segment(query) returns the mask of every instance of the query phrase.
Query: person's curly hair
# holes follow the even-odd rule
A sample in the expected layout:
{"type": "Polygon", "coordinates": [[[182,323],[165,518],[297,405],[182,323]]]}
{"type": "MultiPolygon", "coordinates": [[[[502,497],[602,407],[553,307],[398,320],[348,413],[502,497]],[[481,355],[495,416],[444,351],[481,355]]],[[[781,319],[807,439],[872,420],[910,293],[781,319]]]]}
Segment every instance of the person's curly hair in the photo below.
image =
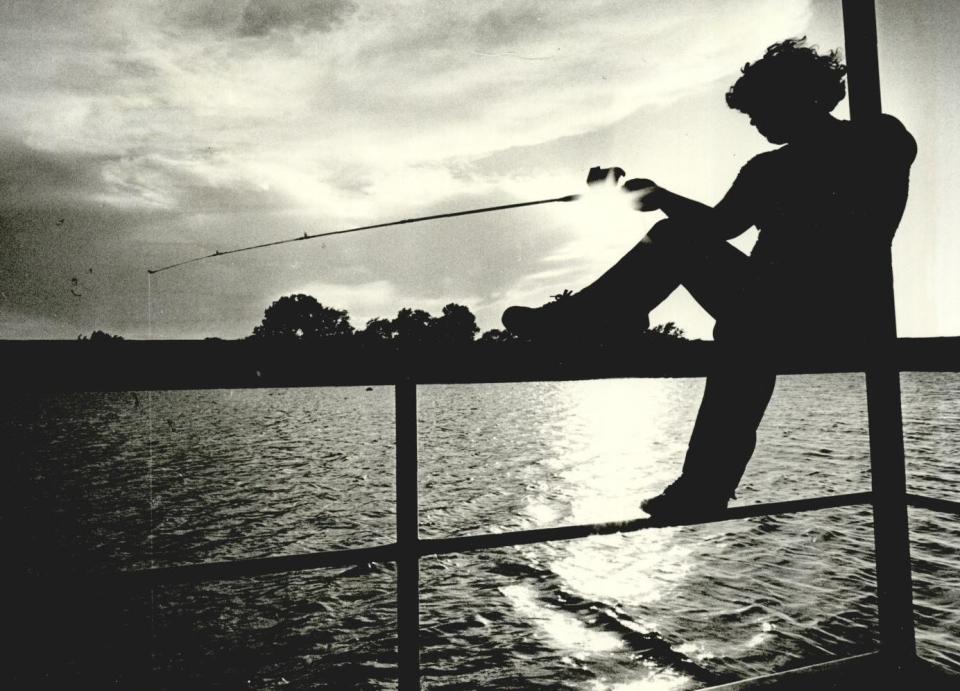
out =
{"type": "Polygon", "coordinates": [[[745,64],[740,77],[726,93],[726,101],[729,107],[750,114],[772,102],[801,105],[809,105],[827,112],[831,112],[846,94],[844,79],[846,68],[842,62],[839,50],[834,50],[822,55],[817,52],[816,47],[808,47],[805,36],[785,40],[769,46],[762,58],[755,62],[745,64]]]}

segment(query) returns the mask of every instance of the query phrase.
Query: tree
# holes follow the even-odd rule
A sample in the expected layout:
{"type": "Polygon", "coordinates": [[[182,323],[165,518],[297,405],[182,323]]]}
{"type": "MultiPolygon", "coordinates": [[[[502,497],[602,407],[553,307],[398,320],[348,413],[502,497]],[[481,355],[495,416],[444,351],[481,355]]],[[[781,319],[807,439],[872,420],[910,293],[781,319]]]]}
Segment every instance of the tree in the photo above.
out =
{"type": "Polygon", "coordinates": [[[283,338],[305,340],[314,340],[343,337],[352,335],[354,331],[346,311],[325,307],[312,296],[300,294],[281,297],[265,310],[261,325],[255,327],[253,334],[254,338],[283,338]]]}
{"type": "Polygon", "coordinates": [[[392,323],[394,333],[401,344],[407,346],[416,346],[423,345],[431,341],[432,332],[431,327],[434,320],[428,312],[418,309],[402,308],[392,323]]]}
{"type": "Polygon", "coordinates": [[[496,329],[492,329],[483,333],[480,339],[480,343],[505,343],[519,340],[516,335],[506,330],[496,329]]]}
{"type": "Polygon", "coordinates": [[[96,330],[91,333],[89,338],[85,336],[78,336],[78,340],[84,341],[88,340],[93,343],[103,343],[119,341],[124,341],[122,336],[110,334],[101,330],[96,330]]]}
{"type": "Polygon", "coordinates": [[[475,317],[467,307],[453,303],[450,303],[443,308],[441,317],[434,320],[431,328],[435,333],[437,342],[452,346],[465,345],[473,342],[476,335],[479,331],[475,317]]]}
{"type": "Polygon", "coordinates": [[[664,324],[658,325],[649,330],[653,333],[681,340],[685,340],[685,332],[677,326],[675,322],[670,321],[664,324]]]}
{"type": "Polygon", "coordinates": [[[357,334],[367,340],[377,342],[394,340],[396,334],[393,322],[391,320],[380,318],[374,318],[367,321],[365,329],[357,334]]]}

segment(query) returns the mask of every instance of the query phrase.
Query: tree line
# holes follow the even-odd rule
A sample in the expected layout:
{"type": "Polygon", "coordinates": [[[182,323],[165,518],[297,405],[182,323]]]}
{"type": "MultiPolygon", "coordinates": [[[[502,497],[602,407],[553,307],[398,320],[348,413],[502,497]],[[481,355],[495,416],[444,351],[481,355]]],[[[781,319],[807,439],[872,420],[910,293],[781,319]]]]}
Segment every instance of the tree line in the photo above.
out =
{"type": "MultiPolygon", "coordinates": [[[[255,327],[249,339],[257,340],[340,341],[350,339],[362,344],[390,344],[406,347],[461,347],[475,342],[488,343],[502,343],[520,340],[515,335],[504,329],[491,329],[481,334],[475,317],[468,307],[454,303],[445,305],[440,316],[433,316],[423,309],[401,308],[394,319],[378,318],[369,319],[361,330],[352,325],[347,311],[325,306],[311,295],[295,294],[282,297],[266,308],[261,324],[255,327]]],[[[684,340],[683,331],[671,322],[647,330],[652,337],[684,340]]]]}

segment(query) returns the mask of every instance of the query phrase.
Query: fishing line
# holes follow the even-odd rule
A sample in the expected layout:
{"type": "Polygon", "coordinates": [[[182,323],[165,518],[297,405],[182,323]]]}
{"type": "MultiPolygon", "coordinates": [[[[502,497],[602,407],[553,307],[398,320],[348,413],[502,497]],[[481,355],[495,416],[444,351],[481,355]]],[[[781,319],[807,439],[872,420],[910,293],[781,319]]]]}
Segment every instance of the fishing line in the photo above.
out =
{"type": "Polygon", "coordinates": [[[148,270],[147,275],[147,300],[148,322],[148,340],[152,340],[153,334],[152,305],[152,277],[153,271],[148,270]]]}
{"type": "Polygon", "coordinates": [[[561,203],[575,201],[581,195],[573,194],[554,198],[508,204],[425,216],[313,234],[305,233],[302,236],[269,242],[223,251],[216,251],[210,254],[193,258],[155,269],[148,269],[148,282],[151,275],[178,267],[208,259],[295,242],[333,236],[362,231],[447,218],[553,203],[561,203]]]}
{"type": "MultiPolygon", "coordinates": [[[[147,393],[148,446],[147,451],[148,515],[149,534],[152,535],[155,528],[154,521],[154,486],[153,477],[155,440],[154,435],[154,407],[153,392],[152,387],[147,393]]],[[[148,271],[147,279],[148,342],[153,340],[152,280],[152,274],[148,271]]],[[[150,568],[154,568],[155,564],[154,555],[154,540],[149,540],[148,548],[150,568]]],[[[152,614],[153,606],[154,591],[152,588],[150,593],[151,601],[151,631],[153,630],[154,622],[152,614]]]]}

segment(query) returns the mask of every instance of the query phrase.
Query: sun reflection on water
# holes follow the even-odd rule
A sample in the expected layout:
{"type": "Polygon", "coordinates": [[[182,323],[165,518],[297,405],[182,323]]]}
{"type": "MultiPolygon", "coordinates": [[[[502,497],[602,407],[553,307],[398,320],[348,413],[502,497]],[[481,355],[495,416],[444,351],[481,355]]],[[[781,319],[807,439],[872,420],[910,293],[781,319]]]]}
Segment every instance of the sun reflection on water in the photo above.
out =
{"type": "Polygon", "coordinates": [[[570,653],[574,658],[581,659],[597,654],[618,650],[624,647],[624,641],[613,633],[590,629],[575,616],[555,608],[548,607],[541,603],[533,588],[522,585],[512,585],[501,588],[501,592],[511,601],[518,612],[541,628],[555,646],[570,653]]]}
{"type": "Polygon", "coordinates": [[[694,412],[689,405],[678,407],[674,390],[649,380],[601,380],[581,383],[562,389],[569,397],[562,409],[563,420],[545,420],[541,431],[548,452],[541,462],[550,472],[554,485],[528,496],[530,518],[544,515],[542,505],[553,506],[560,496],[566,500],[565,522],[582,523],[630,519],[640,515],[639,502],[643,497],[656,492],[678,473],[685,445],[685,435],[691,424],[694,412]]]}
{"type": "MultiPolygon", "coordinates": [[[[529,527],[625,520],[642,516],[639,500],[660,491],[679,471],[698,396],[689,389],[703,384],[698,381],[677,381],[671,386],[649,380],[604,380],[574,383],[550,392],[558,398],[543,407],[554,412],[550,419],[541,420],[539,433],[545,456],[529,465],[525,514],[529,527]]],[[[690,542],[674,540],[679,529],[663,529],[627,535],[619,534],[524,547],[524,553],[558,577],[562,590],[603,608],[626,636],[633,632],[646,636],[659,629],[649,606],[680,586],[693,567],[690,542]],[[629,606],[633,616],[621,616],[619,605],[629,606]]],[[[613,655],[625,644],[622,636],[590,626],[581,617],[538,599],[533,589],[511,585],[503,591],[518,611],[535,622],[547,640],[563,651],[580,650],[580,654],[600,658],[613,655]]],[[[642,659],[625,679],[622,674],[605,675],[596,680],[596,689],[677,689],[690,683],[690,679],[642,659]]]]}

